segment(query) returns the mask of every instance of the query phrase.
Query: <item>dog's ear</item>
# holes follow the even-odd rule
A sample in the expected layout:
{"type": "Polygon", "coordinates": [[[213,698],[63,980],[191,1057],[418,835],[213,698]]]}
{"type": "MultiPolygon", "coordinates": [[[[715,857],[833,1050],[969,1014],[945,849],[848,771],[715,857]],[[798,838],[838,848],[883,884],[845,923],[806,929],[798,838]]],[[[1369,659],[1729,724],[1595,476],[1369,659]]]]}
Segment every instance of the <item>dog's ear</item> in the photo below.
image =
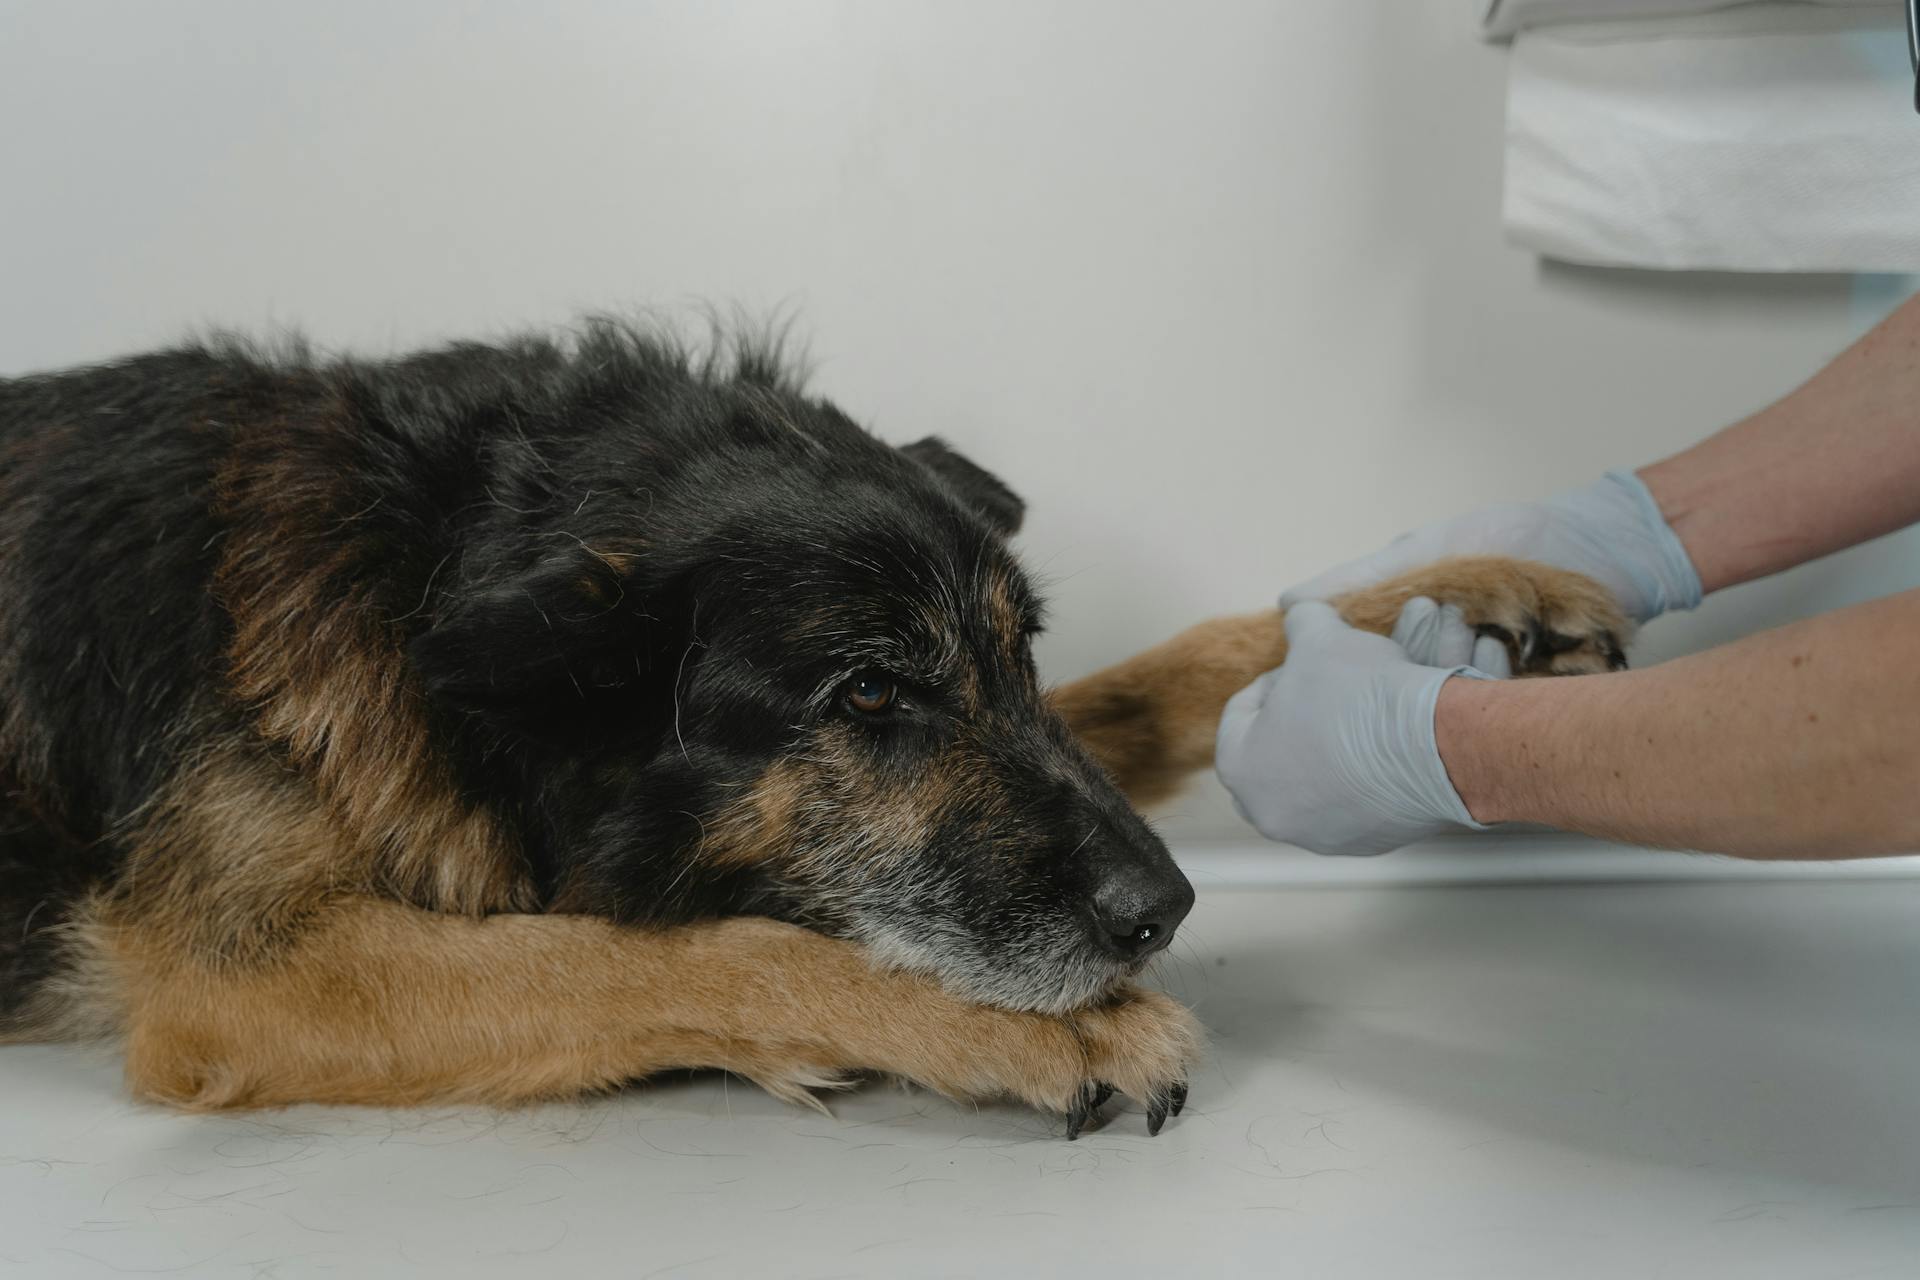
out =
{"type": "Polygon", "coordinates": [[[996,477],[955,451],[939,437],[929,437],[901,448],[901,452],[934,474],[972,510],[1002,534],[1010,536],[1018,531],[1023,520],[1025,503],[996,477]]]}
{"type": "Polygon", "coordinates": [[[624,723],[637,730],[650,702],[670,703],[671,693],[659,693],[673,679],[672,638],[675,614],[659,593],[642,593],[627,561],[580,548],[569,549],[496,586],[485,588],[451,607],[410,645],[410,658],[430,697],[451,708],[485,717],[499,727],[542,739],[563,738],[624,723]]]}

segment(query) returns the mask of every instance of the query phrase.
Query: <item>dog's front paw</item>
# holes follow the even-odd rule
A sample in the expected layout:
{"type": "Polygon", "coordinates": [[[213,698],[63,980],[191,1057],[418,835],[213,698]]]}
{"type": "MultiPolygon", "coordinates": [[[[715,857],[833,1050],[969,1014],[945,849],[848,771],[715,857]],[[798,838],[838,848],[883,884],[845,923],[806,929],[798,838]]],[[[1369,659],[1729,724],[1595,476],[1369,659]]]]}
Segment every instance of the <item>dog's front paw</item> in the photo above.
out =
{"type": "Polygon", "coordinates": [[[1163,993],[1127,986],[1097,1004],[1057,1016],[976,1009],[964,1068],[950,1060],[923,1082],[951,1095],[976,1098],[1010,1096],[1039,1109],[1063,1114],[1068,1139],[1076,1138],[1116,1092],[1134,1099],[1145,1108],[1149,1133],[1157,1135],[1168,1115],[1178,1115],[1186,1100],[1188,1073],[1199,1057],[1202,1037],[1198,1022],[1187,1009],[1163,993]]]}
{"type": "Polygon", "coordinates": [[[1162,993],[1125,986],[1097,1004],[1060,1014],[1012,1011],[960,1001],[929,986],[925,1001],[897,1001],[882,1033],[882,1043],[859,1060],[863,1065],[893,1074],[958,1100],[975,1101],[1009,1098],[1065,1117],[1068,1138],[1077,1137],[1115,1092],[1136,1099],[1146,1110],[1149,1132],[1157,1134],[1168,1115],[1178,1114],[1185,1102],[1188,1073],[1199,1057],[1203,1034],[1189,1010],[1162,993]]]}
{"type": "Polygon", "coordinates": [[[1068,1015],[1085,1051],[1087,1081],[1067,1107],[1067,1136],[1071,1141],[1116,1091],[1139,1100],[1146,1108],[1148,1134],[1157,1136],[1168,1115],[1178,1115],[1186,1103],[1188,1074],[1199,1056],[1202,1038],[1198,1022],[1189,1010],[1161,992],[1128,987],[1107,1003],[1068,1015]]]}
{"type": "Polygon", "coordinates": [[[1466,622],[1482,634],[1497,638],[1506,647],[1514,676],[1577,675],[1626,668],[1625,645],[1633,630],[1610,591],[1585,575],[1536,562],[1509,558],[1472,556],[1443,560],[1340,598],[1336,603],[1352,625],[1389,633],[1406,602],[1419,595],[1459,608],[1466,622]]]}

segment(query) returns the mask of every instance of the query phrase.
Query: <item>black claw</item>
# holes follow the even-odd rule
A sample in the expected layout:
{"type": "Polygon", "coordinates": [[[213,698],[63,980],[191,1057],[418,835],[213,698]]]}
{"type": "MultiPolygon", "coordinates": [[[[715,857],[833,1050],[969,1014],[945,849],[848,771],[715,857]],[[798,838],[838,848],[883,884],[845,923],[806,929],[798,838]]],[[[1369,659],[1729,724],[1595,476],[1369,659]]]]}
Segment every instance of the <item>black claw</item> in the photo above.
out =
{"type": "Polygon", "coordinates": [[[1183,1081],[1171,1085],[1169,1091],[1169,1096],[1171,1103],[1169,1114],[1173,1116],[1180,1115],[1186,1103],[1188,1095],[1188,1084],[1183,1081]]]}
{"type": "Polygon", "coordinates": [[[1547,668],[1551,660],[1552,650],[1548,632],[1540,619],[1536,617],[1528,619],[1527,634],[1521,639],[1519,659],[1514,666],[1516,672],[1547,668]]]}
{"type": "Polygon", "coordinates": [[[1610,671],[1626,670],[1629,664],[1625,654],[1621,649],[1617,638],[1611,631],[1603,632],[1600,641],[1600,647],[1610,671]]]}
{"type": "Polygon", "coordinates": [[[1095,1087],[1090,1105],[1091,1109],[1097,1110],[1113,1097],[1114,1090],[1113,1086],[1104,1082],[1098,1082],[1095,1087]]]}
{"type": "Polygon", "coordinates": [[[1168,1114],[1169,1098],[1168,1094],[1156,1094],[1150,1101],[1147,1113],[1148,1131],[1150,1136],[1157,1136],[1163,1126],[1168,1114]]]}
{"type": "Polygon", "coordinates": [[[1097,1104],[1094,1102],[1095,1086],[1089,1083],[1081,1089],[1070,1106],[1067,1116],[1067,1141],[1077,1140],[1097,1104]]]}

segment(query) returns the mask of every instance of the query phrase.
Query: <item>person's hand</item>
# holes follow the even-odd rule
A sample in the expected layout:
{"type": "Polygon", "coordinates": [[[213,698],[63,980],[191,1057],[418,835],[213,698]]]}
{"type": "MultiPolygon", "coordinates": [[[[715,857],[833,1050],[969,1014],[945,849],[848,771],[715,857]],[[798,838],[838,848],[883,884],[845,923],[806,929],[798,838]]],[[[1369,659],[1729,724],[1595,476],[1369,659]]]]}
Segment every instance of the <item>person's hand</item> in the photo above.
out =
{"type": "Polygon", "coordinates": [[[1327,854],[1378,854],[1453,828],[1485,829],[1470,815],[1448,776],[1435,741],[1434,710],[1441,686],[1454,675],[1481,675],[1469,667],[1438,668],[1417,664],[1396,641],[1402,631],[1433,624],[1440,614],[1431,601],[1405,609],[1395,640],[1349,628],[1331,605],[1311,601],[1291,607],[1284,619],[1290,647],[1285,663],[1234,696],[1223,713],[1217,735],[1216,768],[1243,816],[1266,836],[1327,854]]]}
{"type": "MultiPolygon", "coordinates": [[[[1458,555],[1504,555],[1533,560],[1584,573],[1611,589],[1627,614],[1641,623],[1670,610],[1695,608],[1702,598],[1702,583],[1689,556],[1644,484],[1630,472],[1612,472],[1593,485],[1540,502],[1490,506],[1406,533],[1380,550],[1337,567],[1291,589],[1280,598],[1284,609],[1306,600],[1324,600],[1446,557],[1458,555]]],[[[1423,662],[1430,658],[1416,646],[1409,651],[1423,662]]]]}
{"type": "Polygon", "coordinates": [[[1429,597],[1417,596],[1405,602],[1391,638],[1413,662],[1423,666],[1453,669],[1469,667],[1486,676],[1503,679],[1512,675],[1510,654],[1506,644],[1497,636],[1481,634],[1466,622],[1462,610],[1454,604],[1441,605],[1429,597]]]}

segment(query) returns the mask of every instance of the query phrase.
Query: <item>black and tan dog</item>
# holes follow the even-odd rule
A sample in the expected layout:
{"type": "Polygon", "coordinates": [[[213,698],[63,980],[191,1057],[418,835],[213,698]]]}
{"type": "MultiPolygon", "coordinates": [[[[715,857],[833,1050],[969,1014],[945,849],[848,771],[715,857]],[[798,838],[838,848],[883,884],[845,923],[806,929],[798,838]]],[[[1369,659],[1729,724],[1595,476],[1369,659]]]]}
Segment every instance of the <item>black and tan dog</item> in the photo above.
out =
{"type": "MultiPolygon", "coordinates": [[[[187,1107],[540,1099],[610,1086],[669,1067],[723,1067],[797,1100],[856,1071],[893,1073],[955,1097],[1010,1096],[1083,1122],[1112,1087],[1142,1101],[1154,1130],[1180,1102],[1199,1036],[1186,1010],[1131,981],[1188,912],[1193,891],[1125,797],[1151,801],[1207,762],[1224,699],[1285,655],[1277,613],[1215,623],[1049,697],[1029,655],[1040,606],[1006,544],[1022,506],[999,482],[933,439],[896,450],[798,388],[766,350],[697,359],[628,326],[597,322],[568,341],[459,346],[380,364],[202,346],[0,385],[0,1039],[121,1037],[134,1092],[187,1107]]],[[[1507,630],[1523,667],[1599,669],[1621,621],[1591,584],[1538,566],[1492,561],[1447,564],[1344,601],[1349,618],[1380,630],[1416,589],[1464,604],[1475,622],[1507,630]]]]}

